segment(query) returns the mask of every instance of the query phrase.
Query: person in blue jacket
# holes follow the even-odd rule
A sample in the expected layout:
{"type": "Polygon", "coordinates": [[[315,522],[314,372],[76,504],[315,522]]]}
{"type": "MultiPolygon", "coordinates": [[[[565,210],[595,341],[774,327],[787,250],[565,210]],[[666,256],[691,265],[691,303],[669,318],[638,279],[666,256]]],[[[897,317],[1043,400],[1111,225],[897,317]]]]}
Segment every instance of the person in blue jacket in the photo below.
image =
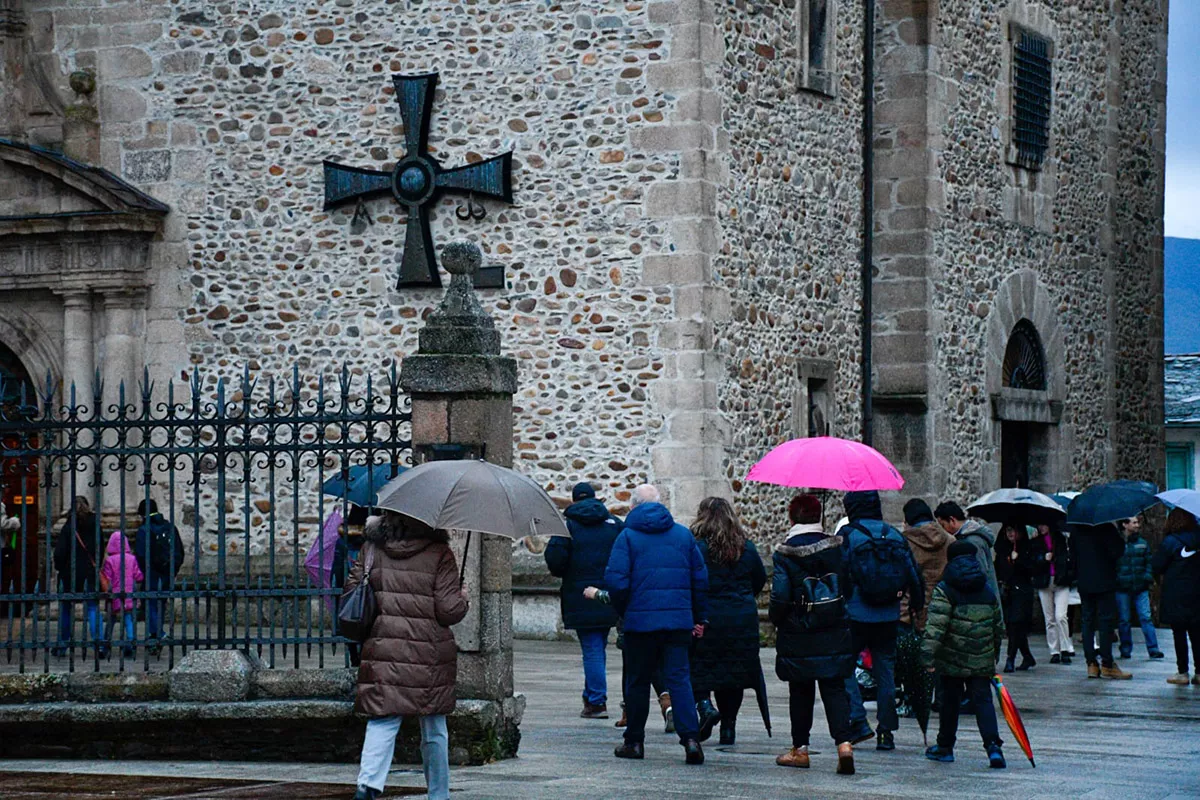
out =
{"type": "Polygon", "coordinates": [[[614,751],[618,758],[643,759],[651,677],[658,663],[662,665],[666,687],[672,699],[675,727],[688,764],[703,764],[704,756],[698,739],[699,723],[690,679],[689,653],[692,637],[702,638],[706,621],[707,570],[701,553],[689,529],[675,522],[667,508],[661,504],[658,491],[651,485],[641,485],[634,491],[633,507],[613,547],[603,582],[617,611],[624,619],[624,642],[627,673],[626,701],[627,723],[623,744],[614,751]]]}
{"type": "Polygon", "coordinates": [[[612,548],[622,528],[622,523],[596,498],[594,489],[589,483],[581,482],[572,489],[573,504],[564,511],[570,537],[551,537],[544,554],[545,560],[551,574],[562,579],[560,601],[564,627],[577,631],[581,648],[584,673],[583,708],[580,717],[592,719],[607,719],[606,647],[610,630],[617,623],[617,613],[611,605],[589,601],[584,595],[584,588],[602,583],[612,548]]]}

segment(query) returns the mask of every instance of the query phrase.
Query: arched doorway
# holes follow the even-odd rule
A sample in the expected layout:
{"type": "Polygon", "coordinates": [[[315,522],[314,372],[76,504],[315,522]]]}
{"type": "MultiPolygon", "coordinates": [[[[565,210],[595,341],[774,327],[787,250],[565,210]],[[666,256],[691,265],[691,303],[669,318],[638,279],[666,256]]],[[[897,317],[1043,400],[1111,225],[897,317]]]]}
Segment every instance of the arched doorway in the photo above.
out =
{"type": "MultiPolygon", "coordinates": [[[[1047,424],[1026,420],[1002,420],[1001,425],[1001,486],[1005,488],[1031,488],[1048,470],[1047,424]]],[[[1024,392],[1045,392],[1047,388],[1047,372],[1045,352],[1037,329],[1029,319],[1020,319],[1013,328],[1008,340],[1002,365],[1002,388],[1024,392]]]]}
{"type": "MultiPolygon", "coordinates": [[[[10,348],[0,343],[0,420],[3,424],[0,458],[0,496],[5,512],[0,524],[0,595],[32,593],[40,578],[39,495],[39,463],[35,460],[6,456],[9,451],[27,448],[34,443],[28,433],[15,431],[13,425],[37,414],[37,395],[27,370],[18,357],[10,348]]],[[[6,604],[0,603],[0,611],[7,614],[6,604]]]]}

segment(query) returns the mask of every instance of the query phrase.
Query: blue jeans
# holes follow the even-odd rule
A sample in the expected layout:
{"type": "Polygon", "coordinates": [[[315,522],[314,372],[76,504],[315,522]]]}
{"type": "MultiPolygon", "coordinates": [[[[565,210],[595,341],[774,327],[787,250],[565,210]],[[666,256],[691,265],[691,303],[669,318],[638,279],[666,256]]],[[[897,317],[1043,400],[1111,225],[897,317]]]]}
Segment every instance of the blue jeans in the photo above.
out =
{"type": "Polygon", "coordinates": [[[607,702],[606,669],[606,648],[609,628],[583,629],[577,631],[581,648],[584,673],[584,686],[582,697],[585,704],[596,706],[605,706],[607,702]]]}
{"type": "MultiPolygon", "coordinates": [[[[151,641],[161,638],[166,600],[149,599],[147,603],[146,618],[146,641],[151,641]]],[[[168,591],[171,587],[172,579],[165,575],[152,575],[151,579],[146,582],[146,591],[168,591]]]]}
{"type": "MultiPolygon", "coordinates": [[[[866,623],[851,620],[854,653],[857,654],[869,647],[872,658],[872,671],[877,683],[877,717],[879,730],[894,731],[898,729],[898,720],[895,704],[895,668],[897,627],[896,622],[866,623]]],[[[852,674],[844,680],[850,704],[850,722],[853,730],[866,723],[866,713],[856,677],[852,674]]]]}
{"type": "MultiPolygon", "coordinates": [[[[368,721],[361,757],[357,785],[369,787],[380,791],[384,789],[394,753],[395,741],[401,726],[402,716],[391,716],[372,719],[368,721]]],[[[445,714],[419,717],[422,743],[421,750],[429,800],[449,800],[448,730],[445,714]]]]}
{"type": "Polygon", "coordinates": [[[699,721],[691,685],[689,657],[692,635],[691,629],[678,631],[624,632],[624,647],[627,691],[625,696],[627,724],[623,740],[629,744],[644,743],[645,727],[649,712],[649,696],[652,677],[660,666],[665,684],[662,688],[670,693],[677,734],[681,743],[697,738],[699,731],[699,721]]]}
{"type": "MultiPolygon", "coordinates": [[[[64,649],[72,646],[73,636],[73,603],[64,601],[60,603],[59,632],[57,646],[64,649]]],[[[101,625],[97,601],[84,601],[85,615],[86,624],[89,636],[92,642],[100,641],[103,637],[103,630],[101,625]]]]}
{"type": "MultiPolygon", "coordinates": [[[[120,611],[115,613],[120,614],[123,634],[122,638],[124,642],[122,646],[128,656],[134,652],[134,647],[136,616],[136,610],[120,611]]],[[[112,640],[111,632],[117,621],[117,617],[113,616],[110,620],[108,628],[105,635],[105,643],[107,644],[112,640]]]]}
{"type": "Polygon", "coordinates": [[[1118,628],[1121,656],[1128,659],[1132,653],[1131,618],[1135,610],[1139,624],[1144,635],[1147,652],[1156,652],[1159,648],[1155,628],[1153,622],[1148,589],[1137,593],[1117,592],[1118,628]]]}
{"type": "Polygon", "coordinates": [[[956,740],[960,711],[960,704],[964,694],[972,700],[978,727],[985,747],[1002,744],[999,734],[997,718],[993,704],[991,687],[989,679],[985,677],[959,677],[941,676],[942,698],[939,729],[937,735],[937,744],[941,747],[953,750],[956,740]]]}

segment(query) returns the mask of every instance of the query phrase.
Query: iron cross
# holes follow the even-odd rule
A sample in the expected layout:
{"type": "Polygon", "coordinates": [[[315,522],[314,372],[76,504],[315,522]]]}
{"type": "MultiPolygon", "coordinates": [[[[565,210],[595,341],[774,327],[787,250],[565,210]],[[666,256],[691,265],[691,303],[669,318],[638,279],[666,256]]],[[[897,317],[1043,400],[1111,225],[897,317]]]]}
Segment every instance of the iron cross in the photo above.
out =
{"type": "Polygon", "coordinates": [[[398,287],[442,286],[436,263],[428,215],[430,206],[443,192],[473,193],[512,203],[511,172],[512,152],[479,162],[447,170],[427,152],[430,119],[438,72],[421,75],[394,75],[393,82],[405,130],[406,155],[388,172],[349,166],[326,160],[324,164],[325,194],[324,209],[328,210],[352,201],[391,193],[397,201],[407,209],[407,226],[398,287]]]}

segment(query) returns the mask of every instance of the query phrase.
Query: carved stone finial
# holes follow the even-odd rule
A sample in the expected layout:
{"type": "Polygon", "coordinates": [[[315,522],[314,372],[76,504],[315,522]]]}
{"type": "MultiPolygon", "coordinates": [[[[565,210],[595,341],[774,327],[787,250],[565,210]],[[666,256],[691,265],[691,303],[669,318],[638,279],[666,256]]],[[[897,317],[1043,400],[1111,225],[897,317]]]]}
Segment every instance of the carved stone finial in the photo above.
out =
{"type": "Polygon", "coordinates": [[[478,271],[482,261],[480,249],[475,244],[468,242],[452,242],[445,247],[442,254],[442,262],[444,267],[452,276],[463,275],[469,276],[478,271]]]}
{"type": "Polygon", "coordinates": [[[492,318],[482,307],[475,292],[472,276],[477,272],[482,260],[481,252],[475,244],[468,242],[456,242],[446,246],[442,253],[442,263],[451,276],[450,284],[441,303],[430,315],[419,334],[419,354],[498,354],[500,350],[500,338],[492,318]]]}

